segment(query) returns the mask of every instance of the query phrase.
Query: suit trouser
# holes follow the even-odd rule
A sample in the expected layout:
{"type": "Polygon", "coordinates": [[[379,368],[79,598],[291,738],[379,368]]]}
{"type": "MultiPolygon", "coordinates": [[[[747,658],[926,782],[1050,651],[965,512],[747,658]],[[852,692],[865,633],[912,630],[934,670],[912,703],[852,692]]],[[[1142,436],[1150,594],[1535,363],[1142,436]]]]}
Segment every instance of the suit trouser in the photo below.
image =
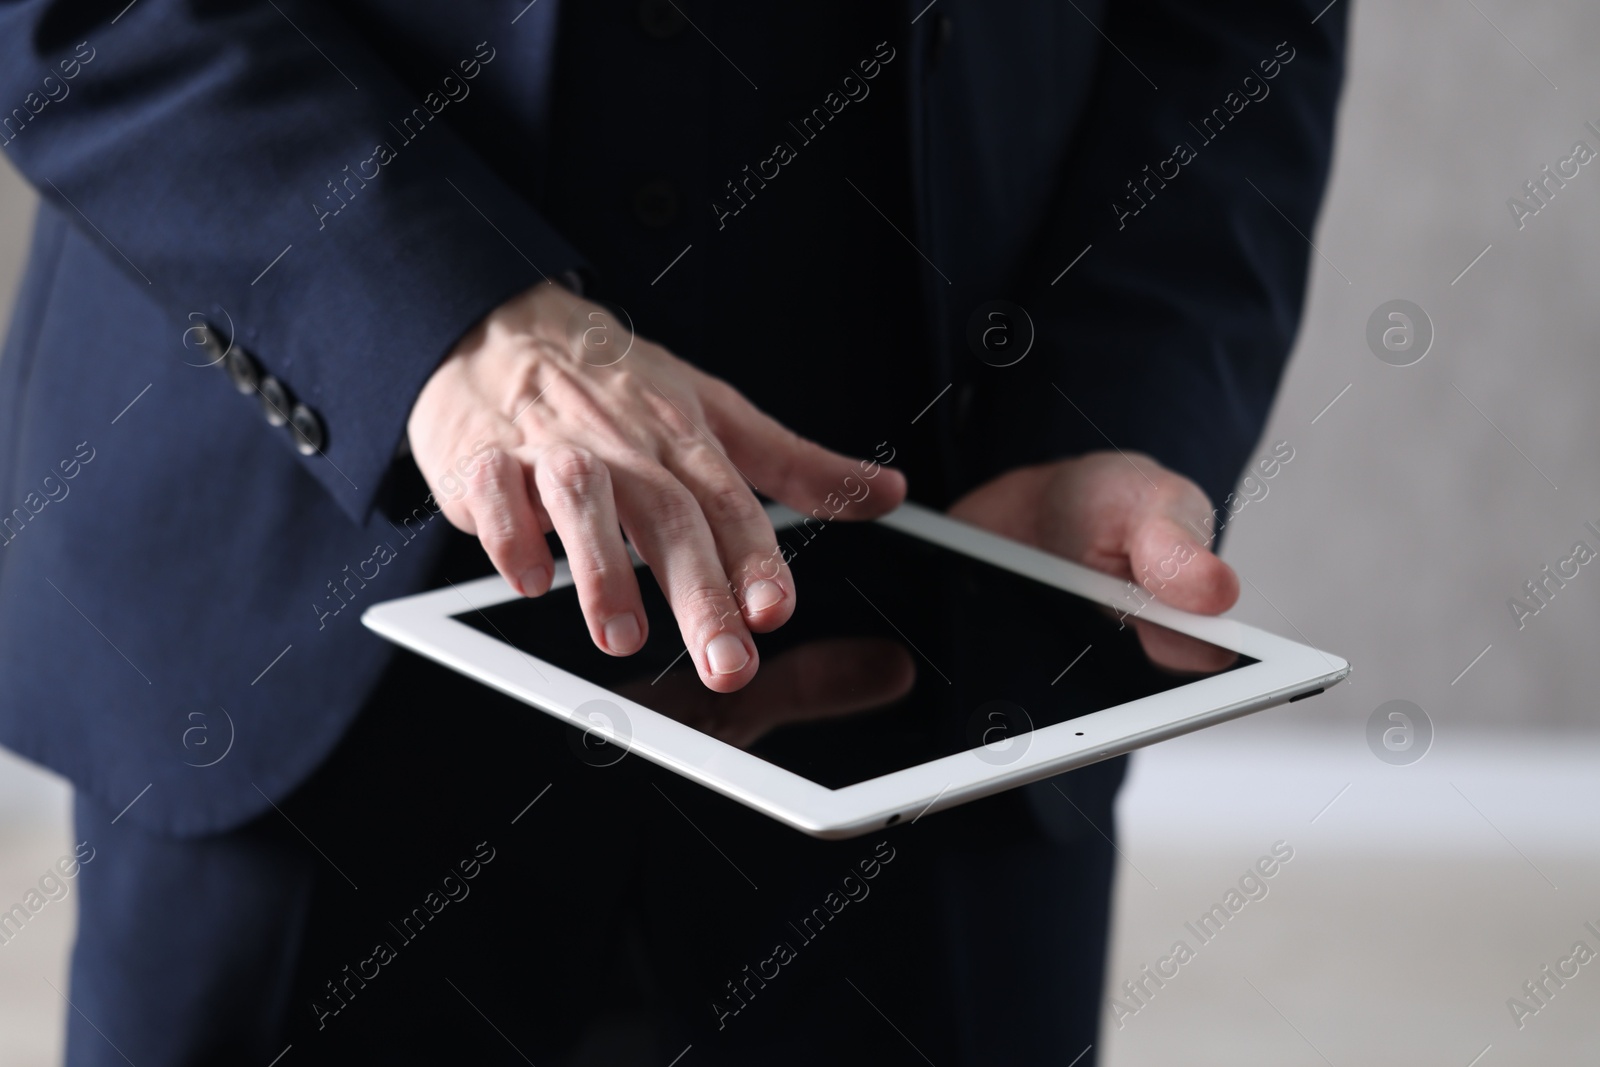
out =
{"type": "Polygon", "coordinates": [[[1058,778],[1077,805],[1047,835],[1021,789],[847,842],[818,842],[635,757],[595,751],[576,730],[408,653],[397,660],[339,748],[307,784],[235,833],[183,841],[141,831],[80,794],[75,811],[79,839],[95,841],[98,855],[79,875],[80,925],[72,962],[68,1063],[164,1065],[375,1062],[667,1064],[689,1047],[679,1064],[1066,1064],[1096,1040],[1112,866],[1111,805],[1123,763],[1116,760],[1058,778]]]}

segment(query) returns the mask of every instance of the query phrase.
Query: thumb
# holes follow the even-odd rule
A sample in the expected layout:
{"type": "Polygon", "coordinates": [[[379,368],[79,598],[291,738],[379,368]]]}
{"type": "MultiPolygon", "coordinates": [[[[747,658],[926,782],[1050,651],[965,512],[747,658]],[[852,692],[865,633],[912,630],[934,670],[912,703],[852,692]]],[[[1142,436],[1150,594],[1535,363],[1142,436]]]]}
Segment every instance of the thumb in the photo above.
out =
{"type": "Polygon", "coordinates": [[[714,433],[727,450],[730,461],[751,480],[757,490],[805,515],[822,506],[835,518],[868,519],[890,512],[904,500],[908,487],[904,475],[883,465],[895,455],[887,443],[879,447],[877,458],[857,460],[832,451],[795,433],[750,403],[730,385],[713,379],[713,385],[702,393],[702,404],[714,433]]]}
{"type": "Polygon", "coordinates": [[[1180,493],[1162,493],[1132,516],[1127,532],[1127,553],[1134,580],[1162,601],[1180,609],[1205,614],[1220,614],[1236,604],[1240,590],[1237,573],[1210,550],[1210,506],[1199,488],[1188,482],[1180,493]]]}

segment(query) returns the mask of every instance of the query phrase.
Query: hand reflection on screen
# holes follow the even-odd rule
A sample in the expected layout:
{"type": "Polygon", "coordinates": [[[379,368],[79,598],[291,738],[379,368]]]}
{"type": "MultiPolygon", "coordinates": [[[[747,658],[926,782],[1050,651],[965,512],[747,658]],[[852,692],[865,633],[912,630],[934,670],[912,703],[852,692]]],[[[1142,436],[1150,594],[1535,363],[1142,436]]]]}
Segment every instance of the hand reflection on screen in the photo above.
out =
{"type": "Polygon", "coordinates": [[[909,651],[897,641],[877,637],[821,639],[790,648],[768,661],[746,687],[726,695],[706,688],[693,670],[674,671],[653,684],[645,677],[618,687],[617,693],[737,747],[747,748],[772,729],[789,723],[842,717],[888,705],[910,693],[916,679],[916,665],[909,651]]]}
{"type": "Polygon", "coordinates": [[[1146,656],[1159,668],[1177,674],[1211,674],[1225,670],[1239,658],[1237,653],[1157,624],[1135,618],[1130,620],[1146,656]]]}

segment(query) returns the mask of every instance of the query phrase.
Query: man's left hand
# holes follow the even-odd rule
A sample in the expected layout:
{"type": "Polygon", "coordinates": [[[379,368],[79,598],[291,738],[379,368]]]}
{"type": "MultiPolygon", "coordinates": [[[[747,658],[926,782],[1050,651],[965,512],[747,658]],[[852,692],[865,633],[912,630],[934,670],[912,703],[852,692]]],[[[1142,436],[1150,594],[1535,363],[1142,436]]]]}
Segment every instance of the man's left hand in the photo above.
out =
{"type": "MultiPolygon", "coordinates": [[[[1079,457],[1010,471],[974,489],[951,506],[950,516],[1126,580],[1133,580],[1160,600],[1185,611],[1218,615],[1238,601],[1240,583],[1235,572],[1209,549],[1212,512],[1207,496],[1191,481],[1139,453],[1095,452],[1079,457]]],[[[1172,631],[1155,631],[1133,619],[1148,653],[1164,665],[1187,670],[1217,669],[1214,647],[1178,638],[1172,631]]]]}

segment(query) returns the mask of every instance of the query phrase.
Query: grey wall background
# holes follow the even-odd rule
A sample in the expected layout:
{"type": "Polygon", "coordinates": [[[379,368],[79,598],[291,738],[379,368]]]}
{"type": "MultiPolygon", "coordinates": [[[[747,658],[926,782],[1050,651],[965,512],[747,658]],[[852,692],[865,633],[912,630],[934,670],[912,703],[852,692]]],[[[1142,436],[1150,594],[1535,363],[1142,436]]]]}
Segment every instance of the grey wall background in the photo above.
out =
{"type": "Polygon", "coordinates": [[[15,297],[17,284],[24,262],[33,214],[35,196],[12,167],[0,167],[0,322],[8,322],[15,297]]]}
{"type": "MultiPolygon", "coordinates": [[[[1600,138],[1583,126],[1600,120],[1600,70],[1591,58],[1600,38],[1600,12],[1593,4],[1433,0],[1356,6],[1355,46],[1331,194],[1319,227],[1310,311],[1268,435],[1293,442],[1298,455],[1266,500],[1242,512],[1230,554],[1265,594],[1309,635],[1346,655],[1361,673],[1332,703],[1356,715],[1382,693],[1414,699],[1456,727],[1593,730],[1591,651],[1600,620],[1600,589],[1585,589],[1586,572],[1519,633],[1506,603],[1541,566],[1569,553],[1584,520],[1600,520],[1600,421],[1594,412],[1600,396],[1600,244],[1600,167],[1590,164],[1519,232],[1505,201],[1583,139],[1600,152],[1600,138]],[[1393,297],[1422,305],[1437,327],[1433,350],[1416,366],[1395,369],[1374,358],[1363,339],[1367,317],[1393,297]],[[1493,649],[1457,684],[1450,681],[1490,643],[1493,649]],[[1348,383],[1352,388],[1314,426],[1309,423],[1348,383]],[[1489,252],[1459,281],[1451,281],[1489,245],[1489,252]]],[[[1249,604],[1246,617],[1268,623],[1276,613],[1249,604]]]]}
{"type": "MultiPolygon", "coordinates": [[[[1600,521],[1600,360],[1600,161],[1586,166],[1519,232],[1505,201],[1582,139],[1600,151],[1600,65],[1600,8],[1580,0],[1415,0],[1355,6],[1352,60],[1332,188],[1318,229],[1309,312],[1262,450],[1286,439],[1296,457],[1236,519],[1225,555],[1248,579],[1238,617],[1338,652],[1356,665],[1352,679],[1324,696],[1143,752],[1119,810],[1123,837],[1111,971],[1113,986],[1155,959],[1277,839],[1297,848],[1264,901],[1253,903],[1120,1030],[1108,1024],[1106,1063],[1484,1065],[1595,1062],[1600,1045],[1600,963],[1590,965],[1520,1030],[1505,1005],[1544,964],[1556,962],[1600,915],[1600,724],[1594,695],[1600,676],[1600,567],[1586,567],[1520,633],[1505,602],[1543,567],[1568,555],[1586,520],[1600,521]],[[1386,366],[1366,346],[1366,320],[1380,304],[1402,297],[1423,307],[1437,332],[1429,355],[1412,367],[1386,366]],[[1402,768],[1379,762],[1364,740],[1368,716],[1391,698],[1416,702],[1437,732],[1426,759],[1402,768]]],[[[0,1061],[56,1063],[66,949],[73,931],[70,903],[0,952],[0,1061]]],[[[17,896],[68,843],[64,786],[10,760],[0,764],[0,901],[17,896]]],[[[9,296],[30,213],[30,195],[0,167],[0,292],[9,296]]]]}

